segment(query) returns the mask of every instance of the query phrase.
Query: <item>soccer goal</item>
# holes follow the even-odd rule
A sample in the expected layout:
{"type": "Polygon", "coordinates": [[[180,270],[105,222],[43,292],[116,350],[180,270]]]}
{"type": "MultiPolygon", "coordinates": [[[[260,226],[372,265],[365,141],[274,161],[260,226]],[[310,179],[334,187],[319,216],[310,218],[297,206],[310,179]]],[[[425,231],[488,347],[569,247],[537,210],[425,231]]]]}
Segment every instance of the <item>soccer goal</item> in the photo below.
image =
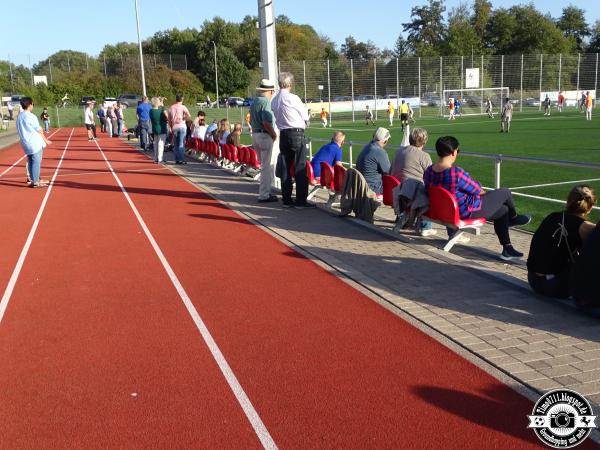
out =
{"type": "Polygon", "coordinates": [[[500,112],[505,101],[509,96],[509,87],[501,88],[489,88],[467,89],[463,89],[443,90],[442,113],[444,117],[449,117],[449,107],[450,99],[453,99],[456,105],[457,99],[460,103],[460,107],[456,114],[465,115],[481,115],[486,114],[486,102],[489,97],[492,103],[492,109],[495,114],[500,112]]]}

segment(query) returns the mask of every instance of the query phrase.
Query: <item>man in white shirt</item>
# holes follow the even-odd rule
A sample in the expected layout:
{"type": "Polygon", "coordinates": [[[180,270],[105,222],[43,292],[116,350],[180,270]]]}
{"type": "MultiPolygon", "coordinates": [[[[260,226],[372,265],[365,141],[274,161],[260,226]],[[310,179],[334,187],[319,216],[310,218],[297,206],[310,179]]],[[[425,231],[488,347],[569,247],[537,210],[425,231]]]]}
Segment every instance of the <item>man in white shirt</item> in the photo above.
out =
{"type": "Polygon", "coordinates": [[[93,110],[94,102],[88,102],[84,111],[84,121],[88,136],[88,141],[94,141],[96,138],[96,134],[95,119],[93,110]]]}
{"type": "Polygon", "coordinates": [[[308,194],[308,179],[306,171],[306,164],[307,152],[304,134],[306,123],[309,119],[306,107],[298,96],[291,92],[294,84],[294,75],[288,72],[281,72],[278,78],[280,90],[272,99],[271,106],[275,116],[277,126],[280,131],[280,148],[284,161],[281,180],[282,186],[282,196],[284,208],[295,206],[300,208],[315,207],[306,201],[308,194]],[[295,204],[292,199],[293,182],[289,172],[293,163],[295,167],[296,191],[296,199],[295,204]]]}

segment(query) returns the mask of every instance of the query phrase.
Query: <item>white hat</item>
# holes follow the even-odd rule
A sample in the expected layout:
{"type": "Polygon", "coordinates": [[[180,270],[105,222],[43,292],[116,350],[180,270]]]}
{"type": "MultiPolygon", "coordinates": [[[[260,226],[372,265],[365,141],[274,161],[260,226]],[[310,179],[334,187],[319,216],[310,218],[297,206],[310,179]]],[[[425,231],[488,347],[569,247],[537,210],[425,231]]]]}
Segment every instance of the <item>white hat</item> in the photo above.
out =
{"type": "Polygon", "coordinates": [[[388,129],[382,127],[378,127],[373,136],[374,141],[385,141],[389,140],[390,136],[390,133],[388,129]]]}
{"type": "Polygon", "coordinates": [[[275,86],[273,82],[268,79],[262,79],[259,86],[255,89],[261,91],[266,91],[275,90],[275,86]]]}

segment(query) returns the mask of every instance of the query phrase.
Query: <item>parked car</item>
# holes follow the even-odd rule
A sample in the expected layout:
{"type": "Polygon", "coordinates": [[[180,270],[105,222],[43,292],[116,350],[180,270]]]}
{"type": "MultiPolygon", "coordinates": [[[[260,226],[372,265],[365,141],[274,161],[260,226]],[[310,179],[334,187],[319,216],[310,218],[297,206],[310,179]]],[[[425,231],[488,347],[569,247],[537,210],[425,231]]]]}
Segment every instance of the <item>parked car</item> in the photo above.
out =
{"type": "Polygon", "coordinates": [[[11,100],[8,102],[14,107],[20,106],[20,101],[23,96],[24,98],[24,95],[16,94],[15,95],[11,95],[11,100]]]}
{"type": "Polygon", "coordinates": [[[231,107],[238,107],[243,106],[244,102],[244,99],[240,97],[229,97],[227,100],[227,105],[231,107]]]}
{"type": "Polygon", "coordinates": [[[103,107],[106,109],[115,105],[117,101],[117,99],[113,97],[105,97],[103,100],[103,107]]]}
{"type": "Polygon", "coordinates": [[[118,97],[117,101],[125,108],[130,107],[137,107],[138,103],[141,102],[143,97],[141,95],[129,94],[122,94],[122,95],[118,97]]]}
{"type": "Polygon", "coordinates": [[[535,98],[528,98],[524,100],[523,103],[526,106],[540,106],[540,100],[535,98]]]}
{"type": "Polygon", "coordinates": [[[248,97],[244,99],[243,105],[244,107],[248,107],[252,106],[252,105],[254,98],[252,97],[248,97]]]}
{"type": "Polygon", "coordinates": [[[350,96],[337,96],[333,98],[334,103],[335,102],[350,101],[352,100],[352,97],[350,96]]]}
{"type": "Polygon", "coordinates": [[[82,96],[80,102],[80,106],[84,106],[88,104],[90,102],[95,102],[95,97],[93,96],[82,96]]]}

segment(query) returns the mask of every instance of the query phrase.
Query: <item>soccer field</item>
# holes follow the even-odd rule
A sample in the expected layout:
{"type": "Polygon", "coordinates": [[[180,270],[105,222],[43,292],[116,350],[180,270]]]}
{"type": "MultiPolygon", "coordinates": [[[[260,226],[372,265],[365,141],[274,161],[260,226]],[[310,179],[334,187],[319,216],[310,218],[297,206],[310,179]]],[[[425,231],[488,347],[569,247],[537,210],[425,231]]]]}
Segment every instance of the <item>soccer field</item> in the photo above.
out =
{"type": "MultiPolygon", "coordinates": [[[[585,163],[600,164],[600,117],[586,122],[583,114],[573,108],[560,114],[554,111],[550,117],[536,110],[514,114],[510,134],[500,133],[500,118],[491,119],[486,116],[465,116],[451,122],[442,118],[417,118],[416,126],[425,128],[429,134],[429,141],[425,148],[433,150],[436,139],[441,136],[452,135],[459,139],[461,152],[457,163],[468,171],[486,187],[493,187],[495,159],[491,159],[469,156],[464,153],[496,154],[554,160],[565,160],[585,163]]],[[[574,167],[563,165],[550,165],[539,162],[503,161],[501,168],[501,186],[510,188],[516,193],[564,201],[570,189],[583,180],[600,192],[600,169],[574,167]]],[[[365,142],[369,141],[376,127],[381,126],[388,128],[389,122],[382,114],[374,126],[367,125],[362,121],[333,121],[333,127],[324,129],[317,123],[312,124],[307,133],[313,140],[313,153],[323,144],[320,140],[329,139],[335,129],[346,132],[346,144],[353,142],[353,160],[357,156],[365,142]]],[[[547,213],[561,208],[561,204],[515,195],[518,210],[535,215],[534,219],[527,229],[534,230],[547,213]]],[[[392,138],[386,149],[392,159],[403,137],[397,118],[391,130],[392,138]]],[[[600,211],[595,210],[591,216],[592,221],[600,221],[600,211]]],[[[347,145],[344,158],[348,160],[347,145]]],[[[435,161],[437,157],[434,152],[431,157],[435,161]]]]}

